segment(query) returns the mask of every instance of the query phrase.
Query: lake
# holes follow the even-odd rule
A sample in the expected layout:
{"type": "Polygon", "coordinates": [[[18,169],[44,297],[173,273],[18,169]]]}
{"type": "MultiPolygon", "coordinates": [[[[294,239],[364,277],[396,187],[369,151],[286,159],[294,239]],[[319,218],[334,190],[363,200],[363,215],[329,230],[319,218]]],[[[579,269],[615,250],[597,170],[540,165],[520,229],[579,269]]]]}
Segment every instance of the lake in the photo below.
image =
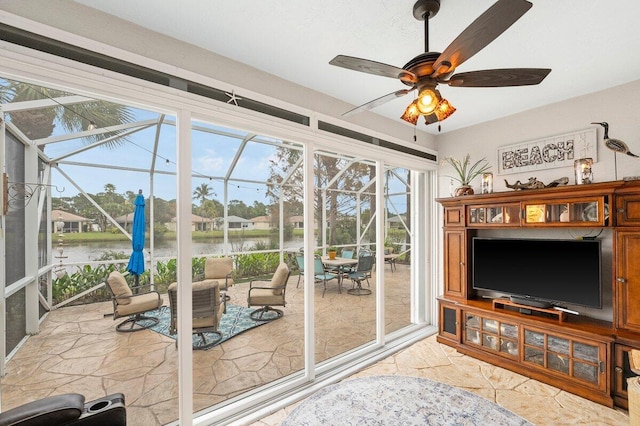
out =
{"type": "MultiPolygon", "coordinates": [[[[53,263],[57,263],[61,260],[65,263],[71,263],[93,261],[99,258],[107,251],[117,251],[130,255],[132,250],[130,242],[124,241],[112,241],[110,242],[98,242],[64,243],[64,247],[63,256],[67,257],[64,259],[58,259],[59,254],[55,243],[52,249],[53,253],[53,263]]],[[[197,241],[192,242],[192,250],[194,256],[201,255],[222,255],[224,252],[224,243],[222,239],[214,239],[216,240],[203,242],[197,241]]],[[[166,241],[156,242],[154,249],[154,255],[156,258],[161,257],[177,257],[177,244],[175,240],[164,240],[166,241]]],[[[259,241],[268,242],[268,238],[258,238],[256,239],[244,239],[241,246],[240,240],[230,240],[227,252],[236,251],[248,251],[259,241]]],[[[303,237],[293,237],[292,239],[284,242],[284,249],[298,249],[303,246],[303,237]]],[[[148,240],[145,249],[145,255],[148,260],[149,251],[148,240]]]]}

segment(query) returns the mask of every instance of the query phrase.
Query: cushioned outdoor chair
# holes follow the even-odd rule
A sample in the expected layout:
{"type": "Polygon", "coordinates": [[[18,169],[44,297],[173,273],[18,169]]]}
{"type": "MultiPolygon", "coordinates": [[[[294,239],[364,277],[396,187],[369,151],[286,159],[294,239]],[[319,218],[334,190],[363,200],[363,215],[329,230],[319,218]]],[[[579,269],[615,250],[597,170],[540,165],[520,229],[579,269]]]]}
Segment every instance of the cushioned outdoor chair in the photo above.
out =
{"type": "Polygon", "coordinates": [[[156,317],[148,316],[144,315],[145,312],[155,310],[161,307],[163,303],[159,293],[156,291],[146,291],[151,287],[147,285],[136,286],[138,293],[134,295],[124,276],[119,271],[112,271],[106,279],[106,286],[110,291],[112,296],[113,310],[113,316],[114,320],[122,317],[129,317],[115,327],[117,331],[126,332],[130,332],[142,330],[156,325],[160,320],[156,317]]]}
{"type": "Polygon", "coordinates": [[[280,263],[272,277],[271,281],[267,281],[251,280],[247,300],[248,307],[257,306],[263,306],[250,313],[250,318],[256,321],[268,321],[277,319],[283,316],[283,310],[273,308],[273,306],[280,306],[284,307],[286,304],[286,288],[290,273],[288,266],[284,263],[280,263]],[[265,317],[266,313],[272,313],[270,314],[265,317]]]}
{"type": "Polygon", "coordinates": [[[120,393],[113,394],[86,403],[84,395],[75,393],[70,393],[46,397],[30,402],[0,413],[0,426],[35,426],[39,425],[54,426],[72,425],[77,426],[87,426],[91,425],[104,426],[126,426],[126,412],[124,395],[120,393]]]}
{"type": "MultiPolygon", "coordinates": [[[[202,340],[202,344],[195,349],[206,349],[218,343],[223,337],[219,329],[220,321],[226,309],[226,300],[224,294],[220,292],[218,281],[209,280],[192,283],[192,333],[200,336],[202,340]],[[208,342],[205,333],[214,333],[214,338],[208,342]]],[[[168,286],[168,293],[170,304],[171,317],[169,333],[173,335],[177,334],[178,302],[177,292],[178,288],[177,283],[175,282],[168,286]]]]}
{"type": "MultiPolygon", "coordinates": [[[[229,257],[222,257],[220,258],[207,258],[205,262],[204,273],[204,281],[212,280],[218,282],[220,291],[225,290],[234,285],[234,281],[232,277],[233,267],[233,258],[229,257]]],[[[228,301],[230,296],[225,296],[228,301]]]]}

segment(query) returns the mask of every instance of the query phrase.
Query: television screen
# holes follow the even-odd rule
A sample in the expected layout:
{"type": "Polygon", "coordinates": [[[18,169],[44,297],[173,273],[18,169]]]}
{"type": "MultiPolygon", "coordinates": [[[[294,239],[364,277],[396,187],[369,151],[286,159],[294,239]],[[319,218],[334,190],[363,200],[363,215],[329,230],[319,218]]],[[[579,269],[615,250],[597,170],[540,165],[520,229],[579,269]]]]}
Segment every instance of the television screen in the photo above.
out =
{"type": "Polygon", "coordinates": [[[474,289],[488,290],[524,299],[531,299],[543,302],[564,303],[601,308],[601,252],[600,241],[596,240],[507,239],[503,238],[485,238],[475,237],[472,241],[472,283],[474,289]]]}

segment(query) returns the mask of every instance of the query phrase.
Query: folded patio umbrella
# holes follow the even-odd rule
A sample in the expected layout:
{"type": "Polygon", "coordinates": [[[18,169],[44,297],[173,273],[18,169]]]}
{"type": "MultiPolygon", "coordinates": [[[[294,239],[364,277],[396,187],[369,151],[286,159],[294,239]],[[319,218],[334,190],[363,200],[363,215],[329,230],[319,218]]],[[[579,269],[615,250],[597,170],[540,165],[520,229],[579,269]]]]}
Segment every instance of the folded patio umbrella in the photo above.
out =
{"type": "Polygon", "coordinates": [[[135,208],[134,212],[132,230],[132,251],[127,268],[128,271],[135,276],[135,286],[139,285],[139,275],[143,273],[145,269],[144,256],[143,252],[145,240],[145,201],[141,189],[139,192],[134,201],[135,208]]]}

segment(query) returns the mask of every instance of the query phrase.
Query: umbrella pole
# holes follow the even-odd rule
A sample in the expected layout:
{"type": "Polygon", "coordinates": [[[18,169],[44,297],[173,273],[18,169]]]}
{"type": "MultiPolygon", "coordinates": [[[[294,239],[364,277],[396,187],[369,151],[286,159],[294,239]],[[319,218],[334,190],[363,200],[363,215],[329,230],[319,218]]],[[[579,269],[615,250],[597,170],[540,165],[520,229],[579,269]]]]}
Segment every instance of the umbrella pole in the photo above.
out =
{"type": "Polygon", "coordinates": [[[139,275],[135,275],[134,278],[134,293],[137,294],[138,294],[139,290],[139,275]]]}

